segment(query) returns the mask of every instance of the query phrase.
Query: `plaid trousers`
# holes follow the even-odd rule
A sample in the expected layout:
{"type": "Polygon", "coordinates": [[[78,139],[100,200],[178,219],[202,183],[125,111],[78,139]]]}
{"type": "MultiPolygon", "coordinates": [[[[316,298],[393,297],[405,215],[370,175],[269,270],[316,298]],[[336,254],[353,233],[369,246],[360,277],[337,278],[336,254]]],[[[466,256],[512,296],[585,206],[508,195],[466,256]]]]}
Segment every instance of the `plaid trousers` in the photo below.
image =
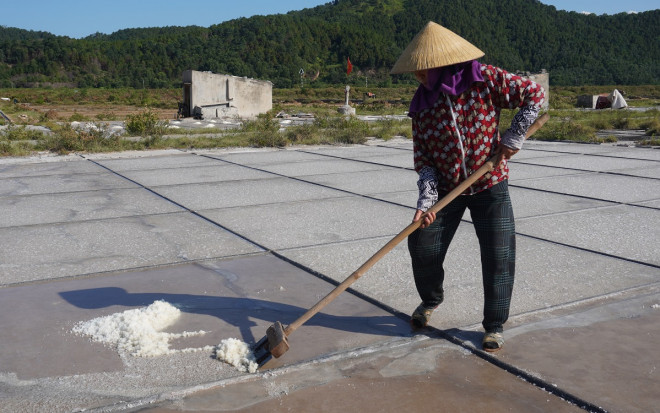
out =
{"type": "Polygon", "coordinates": [[[408,246],[411,257],[415,283],[419,294],[425,306],[435,307],[444,301],[444,272],[443,263],[448,249],[466,208],[470,210],[471,217],[480,245],[484,294],[483,326],[486,332],[501,332],[508,318],[515,271],[515,227],[512,206],[509,194],[507,180],[474,195],[461,195],[436,214],[436,220],[427,228],[417,230],[408,237],[408,246]]]}

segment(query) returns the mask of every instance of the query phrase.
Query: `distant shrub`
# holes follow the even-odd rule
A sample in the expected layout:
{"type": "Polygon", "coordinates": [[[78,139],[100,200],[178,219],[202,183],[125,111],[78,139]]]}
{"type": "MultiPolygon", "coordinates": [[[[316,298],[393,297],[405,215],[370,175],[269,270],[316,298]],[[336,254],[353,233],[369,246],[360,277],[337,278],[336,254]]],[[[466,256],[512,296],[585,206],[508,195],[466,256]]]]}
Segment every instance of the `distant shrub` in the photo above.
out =
{"type": "Polygon", "coordinates": [[[100,113],[96,115],[96,119],[104,121],[108,121],[117,120],[117,116],[115,114],[109,113],[100,113]]]}
{"type": "Polygon", "coordinates": [[[117,150],[121,149],[121,142],[119,136],[110,136],[106,125],[96,124],[86,128],[73,128],[70,124],[66,124],[53,131],[52,135],[39,142],[38,148],[61,154],[65,154],[71,152],[96,152],[117,150]]]}
{"type": "Polygon", "coordinates": [[[9,125],[9,127],[2,131],[0,131],[0,139],[11,141],[21,141],[38,140],[44,138],[44,133],[41,131],[28,129],[24,126],[9,125]]]}
{"type": "Polygon", "coordinates": [[[69,117],[69,121],[72,122],[76,122],[87,121],[88,119],[88,118],[81,114],[77,112],[75,112],[69,117]]]}
{"type": "Polygon", "coordinates": [[[594,142],[597,140],[594,128],[571,120],[564,120],[566,121],[552,122],[554,123],[549,122],[535,134],[533,135],[533,139],[537,140],[556,141],[567,141],[590,142],[594,142]]]}
{"type": "Polygon", "coordinates": [[[373,136],[379,139],[387,140],[397,136],[402,136],[408,138],[412,138],[412,128],[410,119],[400,120],[390,118],[374,122],[372,129],[374,130],[373,136]]]}
{"type": "Polygon", "coordinates": [[[650,138],[652,139],[648,139],[640,141],[636,144],[639,146],[660,146],[660,138],[650,138]]]}
{"type": "Polygon", "coordinates": [[[644,130],[645,128],[645,135],[650,136],[656,136],[660,135],[660,121],[657,117],[647,122],[640,125],[644,130]]]}
{"type": "Polygon", "coordinates": [[[159,138],[163,136],[167,130],[167,126],[166,122],[160,121],[159,122],[157,114],[149,110],[147,110],[140,113],[127,115],[125,124],[126,130],[129,134],[139,136],[146,137],[159,138]]]}
{"type": "Polygon", "coordinates": [[[254,120],[245,121],[242,126],[240,132],[247,135],[249,145],[257,147],[281,147],[286,146],[288,142],[285,135],[279,132],[280,127],[278,122],[273,117],[271,112],[260,115],[254,120]]]}
{"type": "Polygon", "coordinates": [[[343,117],[333,118],[330,123],[332,128],[328,130],[326,143],[360,144],[365,143],[370,134],[370,128],[367,123],[351,116],[352,117],[343,117]]]}
{"type": "Polygon", "coordinates": [[[289,126],[284,133],[287,140],[293,144],[317,144],[320,142],[319,135],[319,128],[314,125],[310,124],[303,124],[305,125],[289,126]]]}
{"type": "Polygon", "coordinates": [[[55,120],[59,118],[59,115],[57,111],[51,109],[44,113],[41,117],[40,121],[43,122],[47,122],[55,120]]]}

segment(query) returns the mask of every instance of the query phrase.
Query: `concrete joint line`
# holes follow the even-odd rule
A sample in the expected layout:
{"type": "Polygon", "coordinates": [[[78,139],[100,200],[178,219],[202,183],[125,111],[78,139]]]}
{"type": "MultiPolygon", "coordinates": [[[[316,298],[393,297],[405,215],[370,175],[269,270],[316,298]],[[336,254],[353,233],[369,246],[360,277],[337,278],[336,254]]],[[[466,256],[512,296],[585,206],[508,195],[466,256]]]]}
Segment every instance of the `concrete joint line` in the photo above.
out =
{"type": "Polygon", "coordinates": [[[617,156],[605,154],[588,153],[578,152],[564,152],[560,151],[543,149],[533,148],[528,148],[527,151],[537,152],[552,153],[557,154],[557,158],[564,155],[574,155],[587,156],[608,158],[617,159],[632,160],[636,160],[656,162],[660,162],[659,160],[640,158],[633,158],[629,157],[617,156]]]}
{"type": "Polygon", "coordinates": [[[361,163],[374,165],[381,166],[388,168],[406,170],[413,170],[413,168],[405,167],[398,166],[394,165],[385,164],[377,162],[358,159],[350,158],[334,155],[319,153],[312,152],[301,150],[299,152],[315,155],[328,157],[330,158],[344,160],[361,163]]]}
{"type": "MultiPolygon", "coordinates": [[[[278,177],[290,179],[299,182],[337,191],[353,196],[359,197],[397,206],[404,207],[410,209],[414,209],[414,208],[391,201],[384,200],[367,195],[353,192],[346,190],[310,181],[300,178],[277,173],[258,168],[253,166],[245,165],[207,155],[197,155],[204,157],[228,163],[237,166],[243,167],[257,171],[274,175],[278,177]]],[[[404,170],[408,168],[400,168],[404,170]]],[[[360,160],[355,162],[361,162],[360,160]]]]}
{"type": "Polygon", "coordinates": [[[595,254],[624,261],[628,262],[642,265],[653,268],[660,269],[660,265],[655,264],[646,262],[624,257],[586,248],[546,239],[532,235],[521,233],[516,231],[516,235],[554,244],[557,245],[595,254]]]}
{"type": "MultiPolygon", "coordinates": [[[[623,205],[642,208],[651,209],[660,209],[653,207],[616,201],[593,197],[580,195],[570,194],[549,190],[523,186],[523,185],[509,183],[509,187],[525,189],[535,191],[552,194],[560,195],[564,196],[597,201],[609,203],[617,205],[623,205]]],[[[645,202],[656,199],[658,198],[653,198],[648,200],[638,202],[645,202]]],[[[552,179],[550,178],[543,178],[546,179],[552,179]]]]}
{"type": "Polygon", "coordinates": [[[522,380],[531,384],[540,389],[545,391],[586,411],[598,413],[607,413],[607,410],[581,398],[544,380],[534,376],[527,372],[509,363],[507,363],[499,359],[494,355],[478,349],[454,335],[442,330],[434,329],[439,336],[454,344],[459,346],[485,361],[513,375],[522,380]]]}
{"type": "Polygon", "coordinates": [[[201,391],[212,390],[218,388],[270,379],[292,373],[298,373],[322,364],[335,362],[367,355],[388,352],[403,347],[428,340],[426,336],[399,337],[371,345],[343,351],[334,352],[315,359],[301,362],[265,371],[252,374],[243,373],[240,375],[217,381],[205,383],[182,389],[158,394],[127,402],[123,402],[88,410],[89,412],[102,413],[131,410],[147,407],[159,403],[176,401],[201,391]]]}
{"type": "Polygon", "coordinates": [[[118,176],[135,184],[159,197],[192,214],[216,226],[221,229],[234,235],[239,238],[240,238],[256,247],[268,252],[268,248],[262,246],[256,242],[232,230],[205,216],[200,213],[185,206],[140,183],[121,174],[93,160],[89,159],[87,160],[105,169],[118,176]]]}

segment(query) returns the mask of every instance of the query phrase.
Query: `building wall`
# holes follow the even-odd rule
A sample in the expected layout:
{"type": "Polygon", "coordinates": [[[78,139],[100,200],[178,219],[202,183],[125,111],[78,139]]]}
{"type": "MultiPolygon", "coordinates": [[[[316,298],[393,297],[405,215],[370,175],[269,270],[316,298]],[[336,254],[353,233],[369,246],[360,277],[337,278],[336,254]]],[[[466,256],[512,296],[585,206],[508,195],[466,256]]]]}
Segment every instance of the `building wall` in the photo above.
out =
{"type": "Polygon", "coordinates": [[[252,118],[260,114],[268,112],[272,109],[272,82],[234,76],[189,70],[183,72],[184,94],[184,103],[188,105],[189,111],[188,116],[200,115],[204,118],[214,118],[229,117],[252,118]]]}

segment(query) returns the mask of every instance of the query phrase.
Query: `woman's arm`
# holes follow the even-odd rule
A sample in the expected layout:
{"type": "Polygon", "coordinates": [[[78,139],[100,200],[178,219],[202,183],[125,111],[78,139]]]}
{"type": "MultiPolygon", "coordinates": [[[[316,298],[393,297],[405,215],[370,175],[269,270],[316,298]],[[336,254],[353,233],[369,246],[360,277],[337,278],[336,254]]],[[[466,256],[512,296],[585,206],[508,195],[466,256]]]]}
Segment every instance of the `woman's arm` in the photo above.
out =
{"type": "Polygon", "coordinates": [[[521,108],[513,117],[510,127],[502,135],[501,143],[505,146],[513,150],[519,150],[522,146],[526,132],[536,119],[545,99],[545,91],[542,86],[530,80],[514,74],[509,73],[499,68],[488,66],[487,70],[489,77],[487,81],[493,91],[497,105],[501,108],[506,108],[510,109],[521,108]]]}

